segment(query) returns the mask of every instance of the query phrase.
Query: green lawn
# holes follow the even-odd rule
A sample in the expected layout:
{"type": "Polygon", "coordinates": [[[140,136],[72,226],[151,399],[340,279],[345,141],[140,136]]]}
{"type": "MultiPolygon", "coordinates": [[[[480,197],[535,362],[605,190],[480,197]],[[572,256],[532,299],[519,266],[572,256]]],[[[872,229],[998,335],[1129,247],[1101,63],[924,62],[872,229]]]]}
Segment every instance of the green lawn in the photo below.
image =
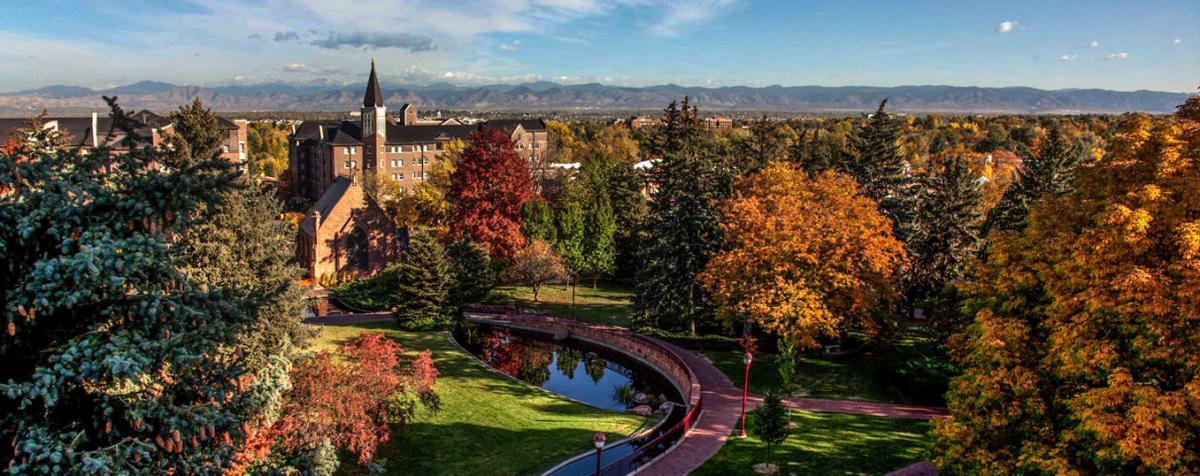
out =
{"type": "MultiPolygon", "coordinates": [[[[797,364],[792,387],[785,393],[790,396],[893,403],[899,403],[903,401],[881,383],[871,361],[864,356],[853,354],[834,356],[814,354],[803,356],[797,364]]],[[[752,361],[750,376],[750,392],[760,394],[781,389],[781,380],[775,361],[776,353],[759,352],[752,361]]],[[[705,353],[710,361],[720,370],[728,376],[735,386],[742,387],[744,368],[741,351],[729,351],[713,351],[705,353]]]]}
{"type": "MultiPolygon", "coordinates": [[[[400,342],[409,353],[432,349],[440,375],[437,390],[441,400],[442,410],[434,416],[419,410],[417,418],[395,434],[377,457],[387,459],[388,474],[491,475],[537,474],[569,457],[592,448],[591,437],[597,431],[606,431],[611,441],[622,438],[647,423],[645,418],[605,411],[569,401],[534,387],[511,380],[492,372],[457,349],[443,333],[398,331],[390,321],[349,326],[325,326],[315,345],[316,350],[331,348],[366,331],[383,331],[400,342]]],[[[365,474],[366,470],[347,458],[339,469],[342,474],[365,474]]]]}
{"type": "MultiPolygon", "coordinates": [[[[631,324],[630,315],[632,311],[632,290],[625,286],[603,281],[599,282],[597,288],[593,289],[591,280],[583,279],[576,287],[575,301],[577,318],[584,321],[608,325],[627,326],[631,324]]],[[[557,317],[571,318],[571,287],[558,284],[543,286],[539,294],[539,302],[534,303],[531,289],[527,286],[499,286],[487,298],[487,302],[500,304],[515,303],[524,308],[537,310],[557,317]]]]}
{"type": "MultiPolygon", "coordinates": [[[[780,474],[799,475],[880,475],[906,466],[924,459],[930,425],[928,421],[816,412],[793,411],[792,420],[797,426],[782,445],[773,449],[772,462],[780,466],[780,474]]],[[[755,475],[752,465],[765,461],[766,445],[752,436],[745,439],[731,438],[715,456],[691,474],[697,476],[755,475]]]]}

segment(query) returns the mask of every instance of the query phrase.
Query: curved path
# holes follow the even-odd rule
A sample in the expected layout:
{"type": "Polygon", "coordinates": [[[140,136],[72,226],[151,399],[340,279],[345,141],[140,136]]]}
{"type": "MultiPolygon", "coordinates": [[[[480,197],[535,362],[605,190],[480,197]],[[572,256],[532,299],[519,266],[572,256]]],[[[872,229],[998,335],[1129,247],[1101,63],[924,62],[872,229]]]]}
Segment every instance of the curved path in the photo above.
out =
{"type": "MultiPolygon", "coordinates": [[[[699,421],[673,449],[639,469],[637,473],[651,475],[684,475],[696,469],[719,451],[738,425],[741,414],[741,389],[734,386],[728,378],[705,358],[693,352],[660,340],[661,343],[675,351],[693,371],[702,386],[703,410],[699,421]]],[[[923,419],[946,418],[949,414],[945,408],[912,405],[804,398],[788,398],[783,401],[790,408],[819,412],[844,413],[886,417],[923,419]]],[[[388,321],[392,319],[391,313],[379,313],[330,315],[305,319],[305,324],[322,325],[336,325],[388,321]]],[[[750,395],[747,401],[747,412],[761,404],[761,395],[750,395]]]]}

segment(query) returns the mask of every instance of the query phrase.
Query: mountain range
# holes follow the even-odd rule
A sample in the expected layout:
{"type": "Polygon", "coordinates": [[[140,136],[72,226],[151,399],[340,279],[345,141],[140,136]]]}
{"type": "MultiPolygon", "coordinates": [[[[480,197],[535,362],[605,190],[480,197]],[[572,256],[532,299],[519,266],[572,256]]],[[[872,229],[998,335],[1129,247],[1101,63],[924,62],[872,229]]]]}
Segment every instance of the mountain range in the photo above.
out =
{"type": "MultiPolygon", "coordinates": [[[[566,85],[545,81],[512,85],[458,86],[444,82],[420,86],[396,84],[384,85],[386,103],[395,107],[410,102],[426,110],[436,108],[475,111],[641,111],[660,109],[671,101],[688,95],[703,111],[858,112],[871,110],[886,97],[892,110],[905,112],[988,113],[1077,113],[1170,112],[1189,95],[1184,93],[1090,89],[1045,90],[1027,87],[970,87],[937,85],[886,87],[850,86],[687,87],[672,84],[646,87],[623,87],[595,83],[566,85]]],[[[123,108],[168,111],[198,98],[217,111],[357,111],[364,89],[363,85],[299,85],[280,83],[207,87],[177,85],[152,80],[101,90],[60,85],[0,94],[0,116],[31,116],[45,108],[54,114],[74,114],[106,111],[102,96],[117,95],[123,108]]]]}

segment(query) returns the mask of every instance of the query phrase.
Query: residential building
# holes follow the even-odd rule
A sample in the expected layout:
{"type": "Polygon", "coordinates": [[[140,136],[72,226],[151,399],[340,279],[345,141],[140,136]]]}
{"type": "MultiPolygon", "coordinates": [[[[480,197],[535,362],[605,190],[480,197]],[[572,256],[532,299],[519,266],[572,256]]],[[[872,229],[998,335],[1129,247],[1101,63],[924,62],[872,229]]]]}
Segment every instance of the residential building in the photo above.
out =
{"type": "MultiPolygon", "coordinates": [[[[91,117],[67,117],[49,116],[40,118],[41,127],[55,129],[61,133],[70,147],[85,152],[100,146],[105,147],[116,152],[127,152],[130,146],[126,132],[114,126],[111,116],[92,113],[91,117]]],[[[240,166],[244,173],[248,159],[247,122],[243,120],[231,120],[218,116],[217,125],[222,131],[224,138],[221,147],[221,157],[240,166]]],[[[135,134],[141,139],[135,146],[151,145],[157,148],[162,146],[174,126],[170,119],[147,110],[142,110],[129,116],[133,122],[135,134]]],[[[6,140],[15,136],[18,131],[30,127],[31,119],[10,118],[0,120],[0,137],[6,140]]]]}

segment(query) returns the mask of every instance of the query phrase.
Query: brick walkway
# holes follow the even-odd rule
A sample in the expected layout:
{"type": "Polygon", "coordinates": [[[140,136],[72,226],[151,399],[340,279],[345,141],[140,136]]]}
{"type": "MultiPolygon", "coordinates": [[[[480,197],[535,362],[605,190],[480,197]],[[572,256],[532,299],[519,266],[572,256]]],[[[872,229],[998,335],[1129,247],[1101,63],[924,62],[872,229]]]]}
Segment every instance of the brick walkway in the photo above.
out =
{"type": "Polygon", "coordinates": [[[733,386],[729,379],[707,360],[694,353],[667,343],[688,364],[702,384],[703,409],[700,420],[675,448],[654,462],[639,469],[637,473],[649,475],[684,475],[697,468],[719,451],[737,424],[741,413],[741,390],[733,386]]]}
{"type": "Polygon", "coordinates": [[[332,314],[321,317],[310,317],[303,320],[303,323],[314,325],[336,325],[353,324],[373,322],[388,321],[392,320],[393,318],[390,312],[381,312],[379,313],[351,314],[332,314]]]}

